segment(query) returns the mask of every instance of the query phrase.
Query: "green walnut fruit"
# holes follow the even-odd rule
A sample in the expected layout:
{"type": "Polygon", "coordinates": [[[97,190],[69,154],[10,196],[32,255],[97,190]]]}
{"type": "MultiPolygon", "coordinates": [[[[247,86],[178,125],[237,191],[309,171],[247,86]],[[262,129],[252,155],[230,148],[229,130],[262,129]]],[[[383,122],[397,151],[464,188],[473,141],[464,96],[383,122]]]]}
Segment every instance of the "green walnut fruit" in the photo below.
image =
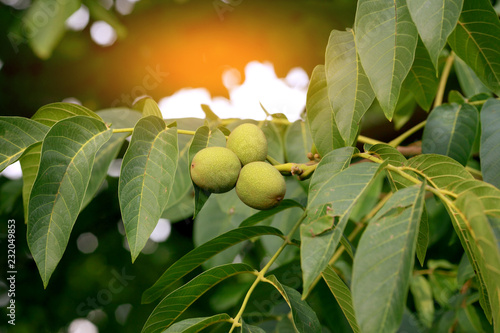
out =
{"type": "Polygon", "coordinates": [[[252,162],[242,167],[236,186],[236,191],[240,200],[250,207],[262,210],[270,209],[278,205],[284,198],[286,190],[286,186],[284,178],[276,168],[265,162],[252,162]]]}
{"type": "Polygon", "coordinates": [[[201,150],[195,155],[192,161],[190,171],[192,181],[202,189],[214,193],[223,193],[228,191],[235,187],[241,167],[240,161],[236,155],[229,149],[222,147],[209,147],[201,150]]]}
{"type": "Polygon", "coordinates": [[[229,136],[227,142],[226,147],[234,152],[238,157],[243,165],[257,161],[265,161],[267,157],[268,151],[267,140],[263,131],[256,125],[249,123],[241,124],[233,130],[229,136]]]}

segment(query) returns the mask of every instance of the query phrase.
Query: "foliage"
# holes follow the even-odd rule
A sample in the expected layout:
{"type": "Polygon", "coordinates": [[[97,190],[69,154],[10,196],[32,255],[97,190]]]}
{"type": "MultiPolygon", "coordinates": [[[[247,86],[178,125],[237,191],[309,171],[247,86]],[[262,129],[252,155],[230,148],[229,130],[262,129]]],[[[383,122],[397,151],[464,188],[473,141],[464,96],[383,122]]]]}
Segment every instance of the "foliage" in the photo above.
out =
{"type": "Polygon", "coordinates": [[[195,248],[172,264],[143,295],[144,304],[161,299],[143,326],[143,332],[198,332],[202,330],[254,332],[270,331],[337,332],[329,317],[339,316],[347,332],[500,331],[500,197],[499,164],[500,103],[497,98],[500,85],[500,20],[488,0],[359,1],[354,29],[332,32],[326,51],[325,63],[314,70],[309,87],[305,119],[292,123],[276,114],[256,124],[267,134],[269,162],[286,177],[287,195],[278,207],[259,212],[243,205],[234,192],[210,195],[188,181],[192,156],[205,147],[225,145],[225,137],[241,122],[222,120],[209,111],[204,125],[188,119],[165,122],[152,99],[140,100],[133,109],[93,111],[62,102],[44,106],[30,119],[10,117],[0,118],[1,169],[20,159],[24,172],[23,199],[28,231],[27,241],[45,288],[63,255],[79,212],[92,200],[104,180],[106,167],[117,157],[127,135],[132,135],[123,158],[118,190],[121,213],[132,261],[139,257],[160,216],[176,221],[195,215],[195,248]],[[429,111],[428,118],[387,143],[360,135],[362,117],[373,108],[381,109],[388,120],[397,120],[409,105],[407,98],[429,111]],[[188,312],[192,304],[206,297],[219,300],[218,310],[201,317],[188,312]],[[455,60],[458,83],[466,97],[451,93],[449,103],[443,104],[445,87],[456,78],[450,75],[455,60]],[[300,261],[299,283],[290,283],[291,265],[300,261]],[[476,90],[468,79],[473,76],[483,85],[476,90]],[[443,230],[449,221],[455,232],[452,236],[443,230]],[[444,243],[454,251],[437,250],[444,243]],[[270,304],[267,309],[257,306],[263,300],[270,304]],[[471,91],[481,91],[480,97],[469,96],[471,91]]]}

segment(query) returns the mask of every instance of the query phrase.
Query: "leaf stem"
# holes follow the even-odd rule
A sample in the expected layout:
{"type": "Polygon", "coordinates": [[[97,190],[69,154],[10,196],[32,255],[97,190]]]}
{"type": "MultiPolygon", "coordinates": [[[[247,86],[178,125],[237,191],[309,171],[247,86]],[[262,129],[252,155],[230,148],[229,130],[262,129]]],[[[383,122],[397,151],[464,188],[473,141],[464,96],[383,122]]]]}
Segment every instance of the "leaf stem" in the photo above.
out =
{"type": "Polygon", "coordinates": [[[281,163],[273,158],[269,155],[268,154],[266,158],[268,162],[274,166],[280,165],[281,163]]]}
{"type": "Polygon", "coordinates": [[[390,146],[395,147],[399,146],[401,143],[413,134],[418,131],[424,127],[425,127],[426,121],[422,121],[422,122],[416,125],[405,132],[403,133],[399,136],[388,143],[390,146]]]}
{"type": "Polygon", "coordinates": [[[442,104],[443,99],[446,85],[450,71],[454,61],[455,55],[453,51],[452,51],[449,56],[448,56],[444,67],[442,72],[441,77],[438,88],[438,91],[435,100],[434,104],[434,108],[442,104]]]}
{"type": "Polygon", "coordinates": [[[365,136],[359,135],[357,139],[358,142],[370,144],[374,145],[377,144],[384,143],[384,142],[374,139],[370,138],[365,136]]]}
{"type": "Polygon", "coordinates": [[[290,239],[305,218],[307,213],[305,211],[299,220],[295,224],[286,237],[284,241],[280,247],[269,261],[259,272],[255,280],[247,292],[241,306],[239,311],[233,320],[233,324],[229,332],[230,333],[237,327],[241,327],[240,319],[252,294],[259,282],[268,280],[264,276],[271,266],[276,260],[284,249],[290,242],[290,239]]]}
{"type": "MultiPolygon", "coordinates": [[[[467,104],[472,105],[483,105],[487,100],[486,98],[486,100],[470,101],[472,102],[467,101],[467,104]]],[[[495,99],[500,100],[500,96],[499,98],[495,98],[495,99]]]]}
{"type": "Polygon", "coordinates": [[[121,128],[119,129],[114,129],[113,128],[112,133],[132,133],[134,129],[135,128],[121,128]]]}
{"type": "MultiPolygon", "coordinates": [[[[134,130],[134,128],[120,128],[118,129],[114,129],[113,128],[112,133],[132,133],[134,130]]],[[[195,131],[179,129],[177,129],[178,134],[194,135],[195,133],[195,131]]]]}

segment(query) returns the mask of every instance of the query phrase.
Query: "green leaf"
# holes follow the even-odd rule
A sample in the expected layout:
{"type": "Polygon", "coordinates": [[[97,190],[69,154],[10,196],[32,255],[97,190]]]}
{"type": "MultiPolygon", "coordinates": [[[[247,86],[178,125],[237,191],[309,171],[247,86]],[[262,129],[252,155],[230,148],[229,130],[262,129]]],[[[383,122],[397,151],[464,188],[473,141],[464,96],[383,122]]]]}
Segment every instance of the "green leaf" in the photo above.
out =
{"type": "MultiPolygon", "coordinates": [[[[436,95],[439,82],[439,80],[437,76],[428,52],[420,40],[419,41],[415,53],[415,60],[405,80],[403,85],[415,98],[420,107],[426,111],[430,110],[433,101],[436,95]]],[[[409,2],[416,2],[413,0],[409,2]]]]}
{"type": "Polygon", "coordinates": [[[0,143],[2,150],[0,153],[0,172],[6,168],[9,165],[17,161],[25,151],[29,147],[37,142],[42,141],[49,129],[50,128],[46,126],[30,119],[19,117],[0,117],[0,143]]]}
{"type": "Polygon", "coordinates": [[[264,210],[258,212],[241,222],[240,227],[251,226],[256,224],[289,208],[298,207],[304,209],[301,204],[293,200],[289,199],[285,199],[277,206],[269,210],[264,210]]]}
{"type": "MultiPolygon", "coordinates": [[[[96,154],[90,180],[87,189],[82,209],[89,204],[99,190],[107,175],[107,172],[111,163],[118,155],[125,140],[129,135],[129,133],[114,133],[111,137],[99,150],[96,154]]],[[[111,123],[113,128],[129,128],[134,127],[137,122],[141,117],[141,113],[125,108],[116,108],[114,109],[107,109],[99,111],[98,113],[106,123],[111,123]]]]}
{"type": "Polygon", "coordinates": [[[267,140],[268,146],[268,155],[276,160],[281,163],[284,163],[285,159],[284,155],[284,143],[280,131],[274,123],[266,120],[263,124],[259,124],[259,126],[265,134],[267,140]]]}
{"type": "Polygon", "coordinates": [[[454,66],[458,81],[463,92],[467,98],[483,93],[490,93],[490,89],[485,86],[474,72],[463,60],[458,57],[456,57],[454,61],[454,66]]]}
{"type": "Polygon", "coordinates": [[[395,193],[369,223],[359,242],[357,252],[354,260],[352,286],[353,303],[358,323],[362,332],[396,332],[402,320],[413,267],[418,229],[423,209],[425,183],[402,189],[395,193]]]}
{"type": "Polygon", "coordinates": [[[164,294],[167,289],[174,283],[187,274],[192,271],[208,259],[212,257],[216,254],[234,245],[255,237],[266,235],[275,235],[283,238],[283,234],[278,229],[266,226],[250,226],[248,227],[242,227],[231,230],[197,247],[178,260],[167,269],[157,281],[154,285],[145,291],[142,298],[142,303],[149,303],[155,300],[164,294]]]}
{"type": "MultiPolygon", "coordinates": [[[[470,223],[464,213],[451,202],[448,200],[441,198],[442,201],[453,223],[453,226],[456,232],[471,264],[476,274],[478,285],[477,287],[480,292],[480,304],[483,309],[486,316],[491,323],[492,311],[490,301],[490,296],[487,289],[485,273],[481,267],[482,259],[481,255],[477,253],[477,249],[473,245],[475,241],[471,231],[470,223]]],[[[442,305],[447,304],[449,297],[443,300],[435,299],[442,305]]],[[[468,193],[467,197],[472,197],[474,196],[468,193]]],[[[459,184],[459,182],[455,182],[453,185],[459,184]]]]}
{"type": "Polygon", "coordinates": [[[192,318],[184,320],[174,324],[162,332],[165,333],[195,333],[199,332],[212,325],[224,322],[230,323],[231,316],[225,314],[218,314],[210,317],[192,318]]]}
{"type": "Polygon", "coordinates": [[[24,31],[26,31],[29,43],[34,52],[39,58],[48,59],[66,31],[66,21],[73,13],[79,9],[81,2],[77,0],[59,1],[55,2],[51,0],[36,0],[27,10],[22,20],[24,31]]]}
{"type": "Polygon", "coordinates": [[[394,125],[394,130],[398,131],[410,120],[414,113],[417,105],[416,101],[413,94],[405,87],[405,83],[406,83],[409,76],[406,77],[408,78],[404,81],[398,101],[394,112],[392,121],[394,125]]]}
{"type": "Polygon", "coordinates": [[[492,185],[485,182],[473,179],[454,182],[451,186],[447,187],[450,191],[460,196],[464,195],[474,195],[481,201],[485,214],[500,217],[500,190],[492,185]]]}
{"type": "Polygon", "coordinates": [[[94,118],[98,120],[103,121],[96,113],[87,108],[77,104],[69,103],[58,102],[45,105],[38,109],[36,113],[31,117],[31,119],[50,127],[59,121],[70,117],[82,115],[94,118]]]}
{"type": "Polygon", "coordinates": [[[285,146],[285,161],[293,163],[304,163],[309,162],[307,155],[310,151],[311,153],[312,141],[311,134],[309,133],[309,129],[304,121],[298,120],[293,123],[287,127],[285,134],[284,142],[285,146]]]}
{"type": "Polygon", "coordinates": [[[424,276],[420,275],[416,275],[411,278],[410,285],[410,289],[413,296],[415,306],[420,322],[426,327],[431,328],[433,323],[435,310],[434,306],[434,302],[431,287],[428,280],[424,276]]]}
{"type": "Polygon", "coordinates": [[[148,116],[138,121],[134,129],[130,144],[124,156],[121,168],[118,192],[122,216],[133,263],[141,251],[155,227],[167,203],[176,171],[178,155],[177,127],[167,128],[164,120],[155,116],[148,116]]]}
{"type": "Polygon", "coordinates": [[[205,104],[201,104],[201,107],[204,113],[205,113],[206,119],[210,120],[211,121],[218,121],[219,119],[219,117],[211,110],[210,106],[209,106],[205,104]]]}
{"type": "Polygon", "coordinates": [[[340,134],[331,106],[328,95],[328,89],[324,65],[318,65],[313,70],[308,88],[306,104],[307,114],[307,121],[313,141],[320,155],[324,156],[332,150],[345,146],[345,144],[340,134]]]}
{"type": "Polygon", "coordinates": [[[458,325],[461,330],[459,331],[464,332],[477,333],[481,333],[485,331],[481,324],[481,321],[475,307],[471,305],[467,305],[458,309],[457,313],[458,325]]]}
{"type": "Polygon", "coordinates": [[[466,171],[466,170],[463,166],[453,159],[449,157],[441,155],[429,154],[423,154],[414,157],[408,160],[405,168],[425,177],[428,183],[437,188],[441,188],[445,189],[452,186],[454,182],[463,180],[474,179],[472,175],[466,171]]]}
{"type": "Polygon", "coordinates": [[[374,179],[371,184],[368,188],[356,202],[349,217],[349,219],[355,222],[361,222],[365,216],[369,214],[370,212],[376,205],[380,200],[385,179],[385,175],[381,173],[376,177],[374,179]]]}
{"type": "Polygon", "coordinates": [[[375,95],[358,57],[355,41],[354,31],[349,29],[343,32],[334,30],[331,32],[326,51],[325,68],[329,98],[331,105],[339,131],[347,145],[355,145],[361,120],[364,114],[373,102],[375,95]]]}
{"type": "MultiPolygon", "coordinates": [[[[304,285],[304,295],[308,294],[313,283],[328,264],[336,249],[344,230],[353,207],[381,168],[379,164],[369,163],[360,163],[352,166],[339,173],[335,173],[335,165],[327,164],[319,165],[311,181],[308,209],[327,204],[326,215],[301,226],[301,257],[304,285]],[[318,184],[318,180],[324,178],[326,174],[329,178],[318,184]],[[319,192],[319,196],[313,195],[319,192]]],[[[336,150],[329,155],[332,155],[339,150],[336,150]]]]}
{"type": "MultiPolygon", "coordinates": [[[[370,147],[366,152],[374,155],[394,166],[400,167],[404,165],[407,161],[405,157],[395,148],[389,145],[385,144],[377,144],[370,147]]],[[[394,191],[403,188],[413,185],[413,183],[399,174],[389,170],[386,170],[386,173],[389,180],[390,184],[394,191]]]]}
{"type": "MultiPolygon", "coordinates": [[[[224,233],[237,228],[243,220],[249,217],[258,211],[246,205],[238,198],[235,189],[228,192],[211,196],[203,208],[203,214],[199,214],[194,222],[193,238],[195,246],[199,246],[212,239],[224,233]]],[[[204,263],[205,269],[227,263],[232,262],[243,247],[243,244],[239,244],[224,251],[204,263]]]]}
{"type": "Polygon", "coordinates": [[[62,120],[53,126],[47,133],[42,144],[39,170],[31,192],[29,204],[27,240],[30,250],[37,265],[45,287],[47,286],[50,277],[62,256],[70,236],[71,230],[77,217],[84,199],[85,192],[89,181],[95,154],[98,150],[111,136],[111,131],[99,120],[83,116],[77,116],[62,120]]]}
{"type": "Polygon", "coordinates": [[[23,197],[24,217],[27,224],[27,220],[28,222],[29,202],[33,186],[39,169],[41,152],[42,142],[40,141],[30,146],[24,153],[20,160],[22,170],[23,178],[23,191],[22,195],[23,197]]]}
{"type": "Polygon", "coordinates": [[[379,1],[359,0],[355,20],[356,45],[361,62],[379,102],[387,118],[391,121],[400,93],[401,86],[413,63],[418,37],[417,29],[412,21],[405,0],[383,0],[379,1]]]}
{"type": "Polygon", "coordinates": [[[492,98],[485,103],[481,111],[481,138],[480,153],[481,169],[484,181],[492,184],[498,188],[500,188],[500,101],[492,98]]]}
{"type": "Polygon", "coordinates": [[[280,293],[290,307],[294,326],[298,333],[318,333],[322,331],[320,323],[315,313],[305,301],[301,299],[300,293],[294,289],[280,283],[273,274],[267,277],[265,281],[273,285],[280,293]]]}
{"type": "Polygon", "coordinates": [[[151,333],[162,332],[166,329],[195,301],[211,288],[225,279],[238,274],[255,272],[252,268],[245,264],[228,264],[215,267],[204,272],[168,295],[156,306],[146,322],[141,332],[146,333],[151,333]]]}
{"type": "MultiPolygon", "coordinates": [[[[219,129],[215,129],[211,131],[208,126],[202,126],[197,129],[191,143],[188,153],[188,168],[190,173],[190,167],[193,159],[197,152],[205,148],[217,146],[224,147],[226,146],[226,139],[223,133],[219,129]]],[[[201,189],[193,182],[195,193],[195,205],[194,218],[197,215],[208,199],[210,195],[210,193],[201,189]]]]}
{"type": "Polygon", "coordinates": [[[327,266],[323,272],[322,271],[322,276],[340,306],[354,333],[360,332],[359,326],[358,326],[352,304],[352,299],[351,292],[344,282],[342,280],[330,266],[327,266]]]}
{"type": "Polygon", "coordinates": [[[424,209],[420,223],[417,240],[416,249],[416,254],[418,259],[421,266],[424,267],[424,263],[428,245],[429,243],[429,226],[427,210],[424,204],[424,209]]]}
{"type": "Polygon", "coordinates": [[[462,165],[466,165],[469,158],[478,129],[479,117],[477,110],[472,106],[468,104],[461,105],[453,103],[438,106],[432,112],[428,118],[424,129],[422,143],[422,153],[427,154],[434,153],[448,156],[456,160],[462,165]]]}
{"type": "Polygon", "coordinates": [[[500,31],[500,21],[489,0],[464,1],[462,12],[455,29],[448,39],[448,42],[453,50],[476,74],[485,85],[496,94],[500,95],[500,62],[498,61],[500,53],[500,45],[499,41],[500,31]]]}
{"type": "Polygon", "coordinates": [[[327,187],[327,183],[332,180],[333,177],[349,166],[354,149],[353,147],[343,147],[333,151],[324,156],[319,163],[313,175],[309,186],[308,209],[328,202],[323,198],[327,193],[324,189],[332,186],[327,187]],[[316,202],[318,195],[320,199],[316,202]]]}
{"type": "Polygon", "coordinates": [[[242,319],[241,333],[267,333],[261,328],[256,326],[250,325],[249,325],[245,322],[242,319]]]}
{"type": "Polygon", "coordinates": [[[473,249],[478,259],[478,265],[483,275],[490,302],[492,316],[495,332],[500,329],[500,249],[492,229],[485,214],[481,201],[476,197],[472,195],[462,195],[457,198],[456,203],[457,208],[465,215],[467,227],[470,229],[473,242],[473,249]]]}
{"type": "Polygon", "coordinates": [[[407,3],[412,18],[418,30],[418,32],[430,55],[430,59],[434,65],[436,73],[438,69],[438,60],[441,52],[446,44],[448,36],[452,33],[456,25],[461,12],[464,0],[408,0],[407,3]]]}
{"type": "Polygon", "coordinates": [[[457,272],[457,282],[459,286],[463,286],[466,282],[467,280],[472,279],[475,275],[475,273],[468,259],[466,254],[464,253],[460,261],[457,272]]]}
{"type": "Polygon", "coordinates": [[[143,117],[151,116],[155,116],[161,119],[163,119],[163,117],[160,109],[157,103],[152,98],[148,97],[144,97],[136,102],[133,106],[133,110],[134,109],[140,112],[141,112],[143,117]]]}
{"type": "MultiPolygon", "coordinates": [[[[194,190],[190,174],[188,155],[193,136],[189,135],[178,135],[179,154],[178,165],[174,182],[167,206],[161,217],[171,220],[172,223],[192,216],[194,211],[194,203],[193,196],[194,190]]],[[[203,123],[203,119],[193,119],[185,118],[183,119],[176,119],[179,128],[196,131],[203,123]]]]}

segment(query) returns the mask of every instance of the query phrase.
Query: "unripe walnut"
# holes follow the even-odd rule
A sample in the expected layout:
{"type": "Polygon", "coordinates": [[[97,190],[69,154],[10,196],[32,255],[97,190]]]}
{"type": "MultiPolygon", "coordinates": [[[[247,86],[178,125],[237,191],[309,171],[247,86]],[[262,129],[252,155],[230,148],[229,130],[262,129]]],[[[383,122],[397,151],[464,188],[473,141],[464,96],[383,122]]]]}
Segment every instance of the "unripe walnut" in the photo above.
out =
{"type": "Polygon", "coordinates": [[[263,131],[256,125],[249,123],[244,124],[240,125],[233,130],[229,136],[227,142],[226,147],[234,152],[238,156],[243,166],[251,162],[260,161],[266,161],[268,151],[267,140],[263,131]]]}
{"type": "Polygon", "coordinates": [[[286,186],[284,178],[276,168],[265,162],[253,162],[244,166],[241,170],[236,186],[236,192],[241,201],[250,207],[262,210],[270,209],[278,205],[284,198],[286,190],[286,186]]]}
{"type": "Polygon", "coordinates": [[[190,172],[193,182],[202,189],[214,193],[223,193],[228,191],[235,187],[241,167],[240,161],[236,155],[229,149],[222,147],[209,147],[201,150],[195,155],[191,163],[190,172]]]}

